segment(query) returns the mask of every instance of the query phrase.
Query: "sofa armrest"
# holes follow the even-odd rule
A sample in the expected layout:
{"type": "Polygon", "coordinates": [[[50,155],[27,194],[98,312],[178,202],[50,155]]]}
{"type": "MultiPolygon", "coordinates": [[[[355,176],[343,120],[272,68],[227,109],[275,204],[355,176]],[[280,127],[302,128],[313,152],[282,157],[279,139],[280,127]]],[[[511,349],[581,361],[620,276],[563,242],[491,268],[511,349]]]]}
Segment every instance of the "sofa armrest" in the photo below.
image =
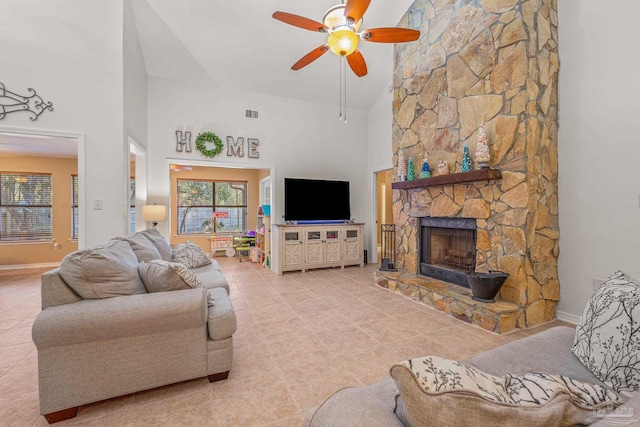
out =
{"type": "Polygon", "coordinates": [[[41,274],[41,294],[42,308],[44,309],[51,306],[55,306],[65,304],[74,303],[82,300],[66,283],[59,274],[59,267],[41,274]]]}
{"type": "Polygon", "coordinates": [[[38,349],[122,338],[156,334],[170,331],[201,327],[205,328],[207,320],[207,304],[204,288],[152,293],[117,297],[105,299],[83,300],[75,303],[49,307],[40,312],[33,325],[32,338],[38,349]]]}

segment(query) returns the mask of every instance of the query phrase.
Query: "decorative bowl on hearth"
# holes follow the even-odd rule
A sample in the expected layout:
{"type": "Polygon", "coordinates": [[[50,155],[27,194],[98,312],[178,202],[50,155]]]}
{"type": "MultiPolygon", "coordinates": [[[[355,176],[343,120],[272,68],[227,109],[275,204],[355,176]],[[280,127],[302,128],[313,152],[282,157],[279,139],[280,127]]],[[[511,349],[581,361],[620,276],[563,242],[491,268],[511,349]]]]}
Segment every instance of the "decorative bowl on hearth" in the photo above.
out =
{"type": "Polygon", "coordinates": [[[467,281],[472,292],[472,298],[477,301],[490,303],[495,301],[495,297],[510,274],[499,271],[489,271],[488,273],[484,272],[474,272],[467,274],[467,281]]]}

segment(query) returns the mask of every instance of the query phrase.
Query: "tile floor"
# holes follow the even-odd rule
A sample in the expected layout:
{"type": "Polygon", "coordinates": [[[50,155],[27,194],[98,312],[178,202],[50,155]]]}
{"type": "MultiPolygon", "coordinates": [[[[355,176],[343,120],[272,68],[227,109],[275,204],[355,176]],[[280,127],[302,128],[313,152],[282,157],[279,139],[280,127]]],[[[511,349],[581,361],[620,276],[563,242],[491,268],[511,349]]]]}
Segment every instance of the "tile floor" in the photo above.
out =
{"type": "MultiPolygon", "coordinates": [[[[280,277],[251,263],[220,257],[219,261],[231,287],[231,298],[236,310],[239,326],[234,338],[234,365],[228,380],[211,384],[205,379],[198,379],[80,407],[78,417],[55,425],[116,426],[299,426],[307,409],[318,404],[342,387],[365,385],[387,377],[389,368],[394,362],[429,354],[452,358],[465,358],[501,344],[563,322],[558,321],[530,330],[499,336],[462,322],[374,285],[372,279],[375,266],[320,270],[304,273],[289,273],[280,277]]],[[[31,326],[40,309],[40,269],[0,271],[0,426],[46,426],[46,421],[38,414],[37,353],[31,339],[31,326]]]]}

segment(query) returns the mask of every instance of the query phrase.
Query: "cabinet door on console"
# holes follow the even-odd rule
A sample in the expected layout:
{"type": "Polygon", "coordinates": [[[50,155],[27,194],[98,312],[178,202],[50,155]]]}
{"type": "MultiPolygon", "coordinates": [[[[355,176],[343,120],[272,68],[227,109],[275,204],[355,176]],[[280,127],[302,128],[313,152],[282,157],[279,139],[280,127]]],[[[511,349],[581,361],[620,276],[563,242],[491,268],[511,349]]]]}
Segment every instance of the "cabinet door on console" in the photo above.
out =
{"type": "Polygon", "coordinates": [[[347,228],[343,231],[345,236],[344,241],[344,265],[352,265],[356,264],[363,265],[363,253],[362,232],[360,227],[356,227],[352,228],[347,228]]]}
{"type": "Polygon", "coordinates": [[[324,264],[324,250],[323,229],[309,229],[304,231],[305,233],[306,266],[309,268],[315,268],[324,264]]]}
{"type": "Polygon", "coordinates": [[[327,228],[324,232],[325,242],[324,249],[325,261],[325,265],[330,266],[335,266],[341,264],[342,254],[342,244],[340,236],[342,232],[338,229],[333,229],[327,228]]]}
{"type": "Polygon", "coordinates": [[[282,263],[283,271],[294,270],[300,270],[303,266],[303,255],[302,232],[300,229],[285,229],[283,232],[282,247],[283,258],[282,263]]]}

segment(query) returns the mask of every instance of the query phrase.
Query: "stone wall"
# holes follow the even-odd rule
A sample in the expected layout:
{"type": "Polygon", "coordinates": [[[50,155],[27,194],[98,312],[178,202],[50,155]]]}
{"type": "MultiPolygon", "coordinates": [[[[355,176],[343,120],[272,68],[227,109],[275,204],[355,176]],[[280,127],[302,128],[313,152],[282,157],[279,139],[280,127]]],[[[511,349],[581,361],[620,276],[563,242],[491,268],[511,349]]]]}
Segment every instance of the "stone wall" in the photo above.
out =
{"type": "Polygon", "coordinates": [[[459,185],[448,185],[409,190],[394,190],[394,220],[397,226],[398,266],[406,272],[417,273],[418,218],[423,216],[476,218],[478,227],[476,271],[501,270],[511,274],[499,294],[502,300],[515,303],[520,307],[518,327],[527,327],[553,319],[560,294],[557,272],[558,241],[557,158],[557,82],[559,69],[556,0],[416,0],[399,25],[422,30],[419,42],[396,45],[394,73],[393,136],[393,161],[397,166],[398,150],[402,148],[406,157],[412,157],[418,176],[423,157],[427,154],[432,171],[440,160],[446,160],[452,172],[460,172],[463,145],[468,144],[473,161],[479,124],[485,121],[491,154],[490,166],[502,171],[502,180],[459,185]]]}

